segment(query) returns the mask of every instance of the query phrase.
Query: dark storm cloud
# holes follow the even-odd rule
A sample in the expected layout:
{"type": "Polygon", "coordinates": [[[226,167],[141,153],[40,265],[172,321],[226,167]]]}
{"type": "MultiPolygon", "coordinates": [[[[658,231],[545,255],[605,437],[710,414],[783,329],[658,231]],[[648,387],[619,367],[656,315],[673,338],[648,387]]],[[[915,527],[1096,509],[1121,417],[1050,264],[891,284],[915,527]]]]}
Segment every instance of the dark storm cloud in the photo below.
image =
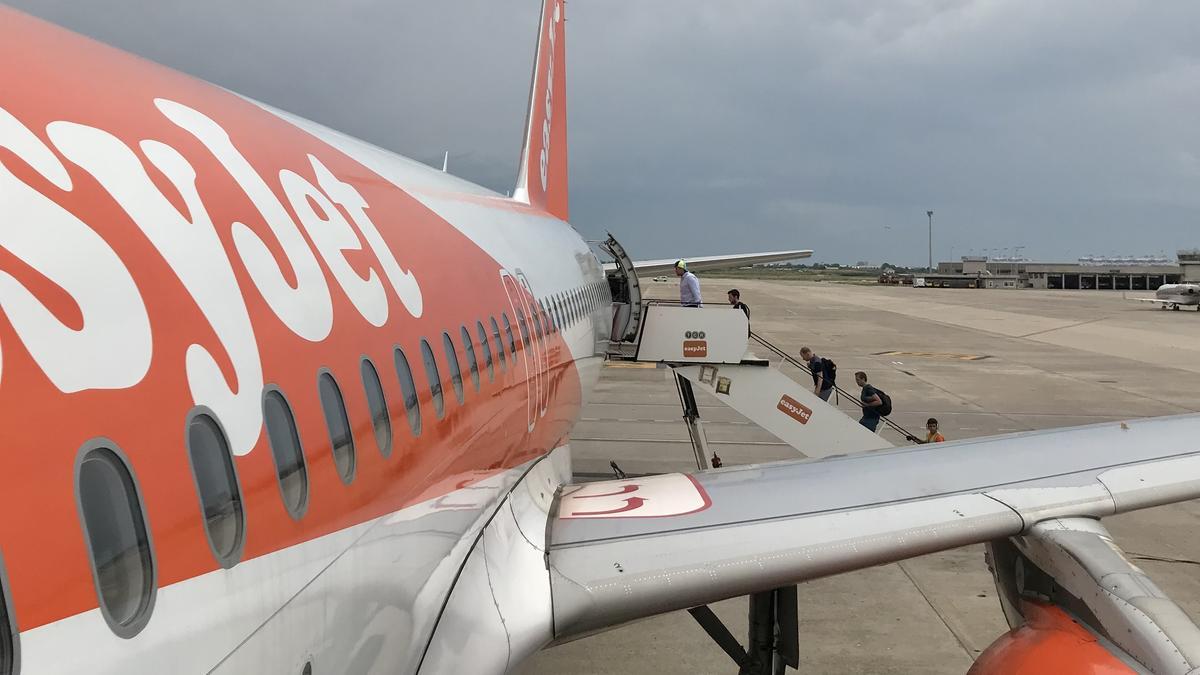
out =
{"type": "MultiPolygon", "coordinates": [[[[1020,245],[1036,257],[1065,259],[1088,253],[1148,253],[1200,244],[1200,4],[1184,1],[1158,2],[1063,0],[1051,3],[950,0],[799,2],[756,0],[575,0],[568,5],[568,96],[573,222],[590,237],[612,229],[640,258],[764,248],[810,247],[820,259],[919,262],[925,259],[925,209],[935,209],[935,257],[1020,245]]],[[[16,7],[431,164],[449,149],[452,171],[503,192],[514,180],[524,118],[538,0],[464,0],[448,3],[359,0],[343,3],[231,2],[20,0],[16,7]]]]}

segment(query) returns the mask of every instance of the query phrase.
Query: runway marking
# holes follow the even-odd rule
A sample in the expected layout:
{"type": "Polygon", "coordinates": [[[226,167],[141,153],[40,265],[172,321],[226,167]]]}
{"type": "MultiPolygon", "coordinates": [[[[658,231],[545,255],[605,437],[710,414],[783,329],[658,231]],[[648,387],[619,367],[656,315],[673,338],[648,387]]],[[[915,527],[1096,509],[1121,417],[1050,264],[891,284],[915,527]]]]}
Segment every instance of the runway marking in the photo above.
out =
{"type": "Polygon", "coordinates": [[[659,367],[657,363],[649,362],[638,362],[616,361],[604,361],[604,367],[609,368],[629,368],[650,369],[659,367]]]}
{"type": "Polygon", "coordinates": [[[879,356],[909,356],[918,357],[937,358],[966,361],[977,361],[992,358],[990,355],[978,355],[949,353],[927,352],[895,351],[885,351],[872,354],[879,356]]]}
{"type": "Polygon", "coordinates": [[[1067,325],[1033,332],[1022,335],[1016,336],[1018,338],[1026,338],[1077,327],[1106,320],[1112,317],[1109,316],[1104,316],[1097,318],[1067,325]]]}

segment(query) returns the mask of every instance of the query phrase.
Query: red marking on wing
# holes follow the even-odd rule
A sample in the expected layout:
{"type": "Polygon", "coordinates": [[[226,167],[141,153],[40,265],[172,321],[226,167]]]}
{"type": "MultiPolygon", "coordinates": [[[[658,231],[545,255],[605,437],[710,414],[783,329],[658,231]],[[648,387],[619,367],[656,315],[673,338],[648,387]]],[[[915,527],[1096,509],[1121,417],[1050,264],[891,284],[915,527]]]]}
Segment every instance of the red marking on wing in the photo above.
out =
{"type": "Polygon", "coordinates": [[[576,498],[587,498],[608,497],[631,493],[636,491],[641,487],[636,484],[624,486],[618,491],[601,494],[589,495],[580,495],[576,498]]]}
{"type": "Polygon", "coordinates": [[[642,506],[648,500],[638,497],[631,497],[625,500],[625,505],[614,509],[603,511],[591,511],[585,512],[577,511],[570,514],[573,516],[588,516],[611,515],[633,511],[642,506]]]}

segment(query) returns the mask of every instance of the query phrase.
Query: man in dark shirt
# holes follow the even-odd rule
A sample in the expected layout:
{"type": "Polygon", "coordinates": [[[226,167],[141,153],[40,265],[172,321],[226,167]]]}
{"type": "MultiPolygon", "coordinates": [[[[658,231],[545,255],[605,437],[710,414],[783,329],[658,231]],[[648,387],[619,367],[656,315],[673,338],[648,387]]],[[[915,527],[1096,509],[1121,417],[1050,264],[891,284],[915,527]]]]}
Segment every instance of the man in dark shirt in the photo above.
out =
{"type": "Polygon", "coordinates": [[[740,301],[740,291],[737,289],[730,289],[727,294],[729,303],[733,308],[742,310],[749,321],[750,316],[750,311],[748,306],[740,301]]]}
{"type": "Polygon", "coordinates": [[[856,383],[862,388],[861,399],[863,410],[859,423],[873,432],[876,431],[881,418],[879,409],[883,402],[876,388],[869,384],[866,373],[858,370],[855,374],[856,383]]]}
{"type": "Polygon", "coordinates": [[[817,356],[809,347],[805,346],[800,349],[800,356],[807,364],[813,379],[814,386],[813,392],[824,401],[828,400],[834,390],[835,384],[833,373],[831,369],[822,358],[817,356]]]}

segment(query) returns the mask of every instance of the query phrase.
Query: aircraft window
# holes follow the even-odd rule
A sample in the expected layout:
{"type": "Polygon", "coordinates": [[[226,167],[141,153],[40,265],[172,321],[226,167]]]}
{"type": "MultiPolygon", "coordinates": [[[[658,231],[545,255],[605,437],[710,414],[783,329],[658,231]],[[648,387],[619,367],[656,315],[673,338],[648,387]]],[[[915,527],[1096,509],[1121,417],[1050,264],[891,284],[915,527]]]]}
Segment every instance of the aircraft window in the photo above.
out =
{"type": "Polygon", "coordinates": [[[530,336],[523,308],[517,307],[518,325],[524,347],[527,348],[530,346],[530,336]]]}
{"type": "Polygon", "coordinates": [[[328,370],[320,373],[318,380],[319,395],[330,439],[332,452],[336,468],[343,483],[349,485],[354,479],[356,463],[355,447],[342,394],[332,374],[328,370]]]}
{"type": "Polygon", "coordinates": [[[494,381],[494,367],[492,354],[486,330],[482,322],[477,322],[477,332],[484,357],[484,361],[487,372],[489,382],[494,381]]]}
{"type": "Polygon", "coordinates": [[[539,316],[540,312],[540,308],[536,300],[531,307],[531,316],[534,326],[534,333],[539,342],[540,342],[543,336],[543,329],[542,322],[539,316]]]}
{"type": "Polygon", "coordinates": [[[490,318],[490,326],[493,340],[496,345],[496,351],[498,358],[501,372],[506,371],[507,367],[505,350],[499,327],[494,316],[490,318]]]}
{"type": "Polygon", "coordinates": [[[282,497],[287,511],[293,518],[298,519],[302,516],[307,506],[308,490],[307,470],[302,447],[291,409],[283,395],[278,389],[268,389],[264,395],[263,404],[265,425],[276,468],[282,497]]]}
{"type": "Polygon", "coordinates": [[[402,395],[411,432],[415,436],[419,436],[421,432],[421,420],[418,396],[410,366],[402,349],[397,346],[394,350],[395,368],[399,379],[402,395]]]}
{"type": "Polygon", "coordinates": [[[115,635],[128,639],[137,634],[147,623],[153,608],[156,590],[156,569],[150,536],[139,491],[126,459],[106,442],[96,441],[84,446],[76,468],[76,485],[78,506],[90,556],[96,589],[103,616],[115,635]]]}
{"type": "Polygon", "coordinates": [[[546,308],[546,301],[543,300],[540,307],[542,322],[545,334],[548,335],[552,332],[552,326],[549,315],[546,308]]]}
{"type": "Polygon", "coordinates": [[[555,331],[561,330],[561,319],[559,313],[559,308],[558,301],[556,296],[551,296],[549,300],[550,318],[551,316],[551,324],[555,331]]]}
{"type": "Polygon", "coordinates": [[[421,348],[424,366],[428,381],[430,385],[435,412],[438,419],[444,418],[444,400],[440,376],[433,352],[427,341],[422,339],[421,344],[421,348]]]}
{"type": "Polygon", "coordinates": [[[209,542],[215,557],[224,569],[232,568],[238,561],[244,541],[245,520],[240,491],[230,450],[225,433],[213,417],[203,411],[193,415],[188,423],[187,446],[209,542]]]}
{"type": "Polygon", "coordinates": [[[371,414],[374,433],[378,448],[384,457],[390,456],[392,449],[393,435],[388,407],[378,373],[372,361],[368,358],[364,357],[361,362],[360,367],[364,389],[371,414]]]}
{"type": "Polygon", "coordinates": [[[448,364],[449,364],[451,381],[455,394],[457,400],[459,404],[463,404],[463,383],[462,374],[454,344],[448,333],[443,332],[443,345],[448,364]]]}
{"type": "Polygon", "coordinates": [[[2,558],[0,558],[0,674],[9,675],[20,672],[19,661],[19,636],[12,611],[9,588],[2,558]]]}
{"type": "Polygon", "coordinates": [[[511,324],[506,314],[507,313],[502,313],[502,318],[511,356],[515,359],[516,351],[516,344],[512,330],[511,324]]]}
{"type": "Polygon", "coordinates": [[[480,383],[479,368],[471,336],[469,331],[464,325],[460,329],[460,335],[464,346],[468,369],[475,391],[479,391],[480,383]]]}

